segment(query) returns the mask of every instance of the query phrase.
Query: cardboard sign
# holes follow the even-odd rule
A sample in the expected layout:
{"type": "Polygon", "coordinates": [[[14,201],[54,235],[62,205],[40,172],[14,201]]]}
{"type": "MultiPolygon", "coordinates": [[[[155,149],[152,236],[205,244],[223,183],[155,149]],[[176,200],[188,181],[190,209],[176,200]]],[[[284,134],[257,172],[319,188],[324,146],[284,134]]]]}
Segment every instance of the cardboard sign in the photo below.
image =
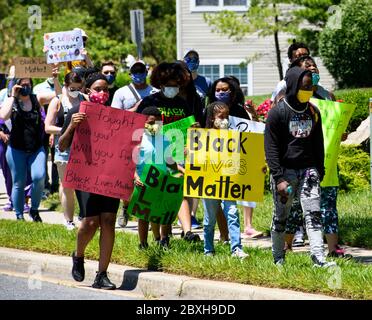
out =
{"type": "Polygon", "coordinates": [[[71,31],[50,33],[44,34],[44,52],[46,52],[47,62],[48,64],[78,60],[84,60],[85,58],[81,53],[84,47],[81,30],[75,30],[71,31]]]}
{"type": "Polygon", "coordinates": [[[136,152],[142,136],[146,117],[136,113],[121,110],[85,101],[80,104],[80,112],[85,112],[88,119],[84,121],[76,128],[70,150],[70,155],[64,178],[64,186],[70,188],[126,200],[129,198],[133,190],[133,181],[137,158],[136,152]]]}
{"type": "Polygon", "coordinates": [[[47,78],[52,76],[52,66],[47,64],[44,57],[37,57],[33,58],[27,57],[16,57],[13,62],[15,66],[15,78],[47,78]]]}
{"type": "Polygon", "coordinates": [[[264,133],[265,128],[265,124],[261,122],[253,121],[237,117],[231,116],[229,116],[229,129],[236,130],[243,132],[264,133]]]}
{"type": "Polygon", "coordinates": [[[174,177],[163,171],[158,167],[154,165],[146,165],[140,178],[144,185],[144,187],[140,187],[136,186],[128,208],[128,212],[136,216],[140,219],[150,222],[161,224],[170,225],[176,218],[183,199],[183,177],[174,177]]]}
{"type": "Polygon", "coordinates": [[[189,129],[187,144],[188,152],[185,169],[184,195],[189,197],[234,200],[256,201],[257,202],[263,201],[264,183],[265,174],[261,171],[265,165],[264,146],[264,138],[263,134],[240,132],[233,130],[197,129],[189,129]]]}
{"type": "Polygon", "coordinates": [[[186,147],[187,137],[187,129],[191,127],[195,123],[195,119],[194,115],[189,117],[185,118],[163,126],[162,129],[162,134],[164,134],[170,142],[171,154],[173,159],[178,163],[184,163],[185,159],[184,150],[185,145],[186,147]]]}
{"type": "Polygon", "coordinates": [[[339,182],[337,171],[337,163],[342,135],[345,132],[351,117],[354,111],[356,106],[352,104],[341,103],[327,100],[316,99],[312,98],[310,102],[317,106],[320,110],[322,121],[322,127],[324,139],[325,159],[324,157],[325,175],[321,184],[322,187],[338,186],[339,182]]]}

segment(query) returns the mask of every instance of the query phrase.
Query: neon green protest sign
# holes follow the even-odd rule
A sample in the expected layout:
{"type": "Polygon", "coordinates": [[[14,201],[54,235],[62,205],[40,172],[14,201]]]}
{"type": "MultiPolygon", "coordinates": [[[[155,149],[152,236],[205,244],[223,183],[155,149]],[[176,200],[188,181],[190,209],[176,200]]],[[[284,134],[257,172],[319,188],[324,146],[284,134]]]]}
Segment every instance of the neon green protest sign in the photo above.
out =
{"type": "Polygon", "coordinates": [[[323,187],[339,186],[339,181],[337,171],[337,162],[339,153],[342,134],[345,132],[351,117],[355,109],[355,105],[325,100],[321,100],[312,98],[310,102],[317,106],[320,110],[322,121],[322,126],[324,139],[325,157],[324,161],[325,169],[325,175],[321,185],[323,187]]]}

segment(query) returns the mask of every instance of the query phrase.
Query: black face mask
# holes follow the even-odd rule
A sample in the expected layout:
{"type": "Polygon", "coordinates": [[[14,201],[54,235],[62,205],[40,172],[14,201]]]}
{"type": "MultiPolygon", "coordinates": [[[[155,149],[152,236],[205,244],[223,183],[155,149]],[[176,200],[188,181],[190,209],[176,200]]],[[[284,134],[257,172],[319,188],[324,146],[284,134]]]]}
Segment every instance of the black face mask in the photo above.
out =
{"type": "Polygon", "coordinates": [[[32,90],[30,86],[26,85],[24,87],[23,85],[21,89],[20,90],[20,94],[23,96],[27,96],[31,94],[32,90]]]}

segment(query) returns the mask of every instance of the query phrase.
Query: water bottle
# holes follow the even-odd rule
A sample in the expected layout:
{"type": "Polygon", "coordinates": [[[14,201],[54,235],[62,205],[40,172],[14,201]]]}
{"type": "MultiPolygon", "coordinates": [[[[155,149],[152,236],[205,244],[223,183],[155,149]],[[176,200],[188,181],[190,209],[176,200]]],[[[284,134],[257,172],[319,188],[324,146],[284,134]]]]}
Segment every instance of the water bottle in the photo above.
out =
{"type": "Polygon", "coordinates": [[[293,190],[292,186],[290,185],[288,185],[286,189],[287,196],[285,197],[282,196],[280,199],[280,200],[282,204],[286,204],[288,200],[288,196],[289,196],[292,194],[293,190]]]}

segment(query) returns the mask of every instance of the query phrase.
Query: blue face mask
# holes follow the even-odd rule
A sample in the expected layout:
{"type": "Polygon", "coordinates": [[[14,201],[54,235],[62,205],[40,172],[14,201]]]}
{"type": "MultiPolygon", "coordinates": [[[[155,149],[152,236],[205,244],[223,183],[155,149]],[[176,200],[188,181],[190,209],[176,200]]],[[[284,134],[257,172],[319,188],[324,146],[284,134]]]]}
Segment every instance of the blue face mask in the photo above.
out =
{"type": "Polygon", "coordinates": [[[26,96],[30,95],[32,91],[31,86],[25,85],[27,86],[22,86],[22,89],[20,89],[20,93],[22,96],[26,96]]]}
{"type": "Polygon", "coordinates": [[[113,84],[116,78],[114,75],[110,74],[106,75],[105,76],[109,85],[113,84]]]}
{"type": "Polygon", "coordinates": [[[215,92],[215,96],[218,102],[219,101],[224,102],[224,103],[228,103],[230,100],[230,92],[226,92],[220,91],[222,92],[215,92]]]}
{"type": "Polygon", "coordinates": [[[132,74],[131,77],[133,83],[136,84],[141,84],[145,83],[147,75],[147,73],[135,73],[137,74],[132,74]]]}
{"type": "Polygon", "coordinates": [[[320,79],[320,75],[317,73],[312,73],[312,84],[314,85],[318,85],[320,79]]]}
{"type": "Polygon", "coordinates": [[[185,58],[184,60],[188,68],[191,72],[193,72],[197,71],[197,70],[199,66],[199,60],[194,58],[194,59],[189,58],[185,58]]]}

